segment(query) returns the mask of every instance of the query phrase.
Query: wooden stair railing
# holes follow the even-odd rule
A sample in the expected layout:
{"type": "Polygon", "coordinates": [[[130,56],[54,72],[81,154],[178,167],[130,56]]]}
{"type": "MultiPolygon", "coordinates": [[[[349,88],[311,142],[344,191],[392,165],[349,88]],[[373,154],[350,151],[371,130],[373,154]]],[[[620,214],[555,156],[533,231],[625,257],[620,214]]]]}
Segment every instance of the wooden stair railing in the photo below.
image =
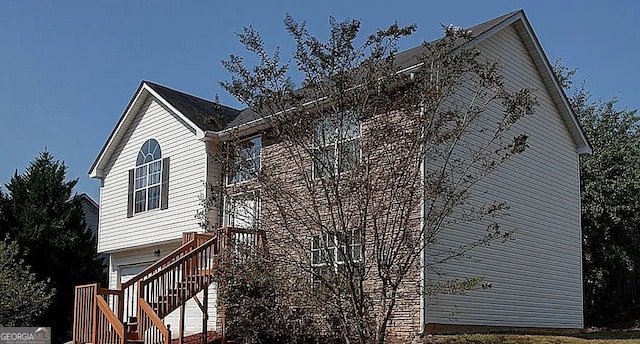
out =
{"type": "Polygon", "coordinates": [[[220,249],[227,251],[228,255],[227,259],[232,259],[237,262],[240,261],[257,252],[256,250],[262,250],[266,249],[264,231],[258,231],[254,229],[232,228],[226,227],[222,229],[224,234],[225,239],[220,249]]]}
{"type": "Polygon", "coordinates": [[[122,292],[119,290],[112,290],[101,288],[98,283],[76,286],[75,291],[73,332],[72,342],[76,344],[87,343],[92,343],[97,344],[101,343],[120,344],[124,344],[124,326],[108,304],[117,305],[122,297],[122,292]]]}
{"type": "Polygon", "coordinates": [[[94,338],[92,343],[97,344],[125,344],[125,336],[124,327],[122,323],[113,312],[105,300],[101,296],[96,296],[96,306],[94,330],[94,338]]]}
{"type": "Polygon", "coordinates": [[[99,287],[97,283],[92,284],[75,286],[74,314],[74,318],[72,334],[72,340],[74,344],[93,343],[93,328],[95,313],[94,308],[95,300],[95,296],[99,287]]]}
{"type": "Polygon", "coordinates": [[[139,319],[138,332],[138,338],[145,343],[162,344],[170,344],[171,340],[171,332],[169,327],[164,325],[161,319],[157,315],[149,304],[143,299],[138,299],[138,315],[139,319]]]}
{"type": "Polygon", "coordinates": [[[176,261],[201,244],[215,236],[215,233],[207,233],[185,232],[182,237],[182,245],[167,255],[154,263],[129,280],[121,284],[120,288],[123,294],[118,309],[118,315],[121,321],[128,322],[130,318],[135,318],[137,309],[136,303],[138,295],[137,290],[137,282],[149,277],[166,266],[176,261]]]}
{"type": "MultiPolygon", "coordinates": [[[[265,248],[264,232],[225,227],[214,233],[199,234],[194,232],[183,233],[182,245],[165,257],[156,262],[128,281],[123,283],[119,290],[103,289],[96,283],[76,287],[75,294],[73,333],[73,343],[122,344],[131,340],[147,343],[169,344],[171,337],[170,329],[165,326],[162,319],[212,283],[215,270],[229,258],[238,259],[252,251],[252,247],[265,248]],[[127,324],[130,319],[136,319],[134,324],[127,324]]],[[[220,315],[224,325],[224,305],[220,315]]],[[[223,338],[225,330],[223,325],[223,338]]]]}
{"type": "Polygon", "coordinates": [[[145,300],[157,315],[161,319],[193,297],[212,283],[214,271],[217,265],[216,260],[221,247],[217,236],[215,236],[148,277],[139,281],[138,286],[139,300],[145,300]]]}

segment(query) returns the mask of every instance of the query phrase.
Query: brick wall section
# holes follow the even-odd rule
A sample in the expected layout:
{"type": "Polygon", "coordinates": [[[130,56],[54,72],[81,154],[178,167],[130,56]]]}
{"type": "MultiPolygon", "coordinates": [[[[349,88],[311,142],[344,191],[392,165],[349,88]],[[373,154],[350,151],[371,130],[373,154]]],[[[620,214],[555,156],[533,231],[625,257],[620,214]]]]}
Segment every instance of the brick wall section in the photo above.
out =
{"type": "MultiPolygon", "coordinates": [[[[328,213],[322,213],[327,206],[327,200],[332,197],[324,197],[322,188],[313,189],[309,182],[312,171],[312,161],[309,155],[267,134],[263,134],[262,176],[259,182],[249,182],[233,186],[227,193],[236,193],[253,189],[259,186],[261,194],[261,228],[266,231],[269,254],[273,260],[282,262],[282,269],[273,272],[288,282],[291,300],[303,300],[314,295],[309,295],[312,285],[310,274],[302,271],[310,266],[310,252],[312,236],[322,233],[322,226],[318,221],[329,223],[333,220],[328,213]],[[300,264],[296,267],[287,264],[293,263],[300,264]]],[[[398,292],[396,305],[388,330],[390,342],[406,343],[416,336],[420,330],[420,311],[421,286],[419,266],[420,262],[416,260],[398,292]]],[[[379,312],[380,306],[379,293],[375,292],[381,286],[375,266],[375,257],[372,256],[373,246],[372,234],[365,230],[365,265],[369,269],[364,286],[365,290],[373,293],[372,307],[379,312]]],[[[342,208],[353,223],[357,223],[362,199],[358,194],[347,193],[342,208]]],[[[392,161],[403,158],[394,154],[393,143],[389,143],[379,152],[371,152],[371,156],[392,161]]],[[[410,224],[417,230],[411,240],[419,240],[420,209],[419,199],[414,202],[410,224]]],[[[363,151],[375,146],[369,144],[367,134],[371,132],[365,124],[362,131],[363,151]]],[[[380,207],[394,202],[385,198],[384,189],[380,189],[380,207]]],[[[390,176],[380,163],[379,179],[383,180],[390,176]]],[[[409,124],[405,120],[404,127],[409,124]]]]}

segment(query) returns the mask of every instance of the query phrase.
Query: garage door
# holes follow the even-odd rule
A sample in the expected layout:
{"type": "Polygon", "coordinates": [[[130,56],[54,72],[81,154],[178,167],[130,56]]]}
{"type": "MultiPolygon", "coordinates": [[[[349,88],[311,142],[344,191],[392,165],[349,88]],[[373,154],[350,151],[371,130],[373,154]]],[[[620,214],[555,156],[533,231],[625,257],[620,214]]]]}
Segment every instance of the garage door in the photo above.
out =
{"type": "MultiPolygon", "coordinates": [[[[135,315],[137,307],[137,285],[134,284],[134,286],[124,291],[124,299],[126,303],[124,306],[124,312],[126,321],[128,322],[129,316],[135,315]]],[[[124,266],[120,267],[120,282],[121,284],[128,281],[134,277],[151,264],[149,263],[145,264],[140,264],[136,265],[124,266]]]]}

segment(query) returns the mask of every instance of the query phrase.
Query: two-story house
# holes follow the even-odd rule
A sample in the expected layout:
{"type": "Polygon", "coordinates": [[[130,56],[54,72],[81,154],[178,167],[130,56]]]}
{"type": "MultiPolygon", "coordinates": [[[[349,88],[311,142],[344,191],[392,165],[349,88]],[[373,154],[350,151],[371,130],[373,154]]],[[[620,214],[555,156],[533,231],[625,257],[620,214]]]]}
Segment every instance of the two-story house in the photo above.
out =
{"type": "MultiPolygon", "coordinates": [[[[477,260],[446,263],[442,270],[485,276],[493,288],[456,295],[417,296],[411,306],[403,310],[402,325],[417,333],[427,331],[450,331],[478,327],[577,329],[583,328],[579,155],[590,153],[590,146],[523,11],[516,11],[473,27],[473,45],[485,55],[500,62],[506,80],[521,88],[535,89],[539,107],[534,116],[523,119],[519,125],[529,134],[529,150],[497,178],[486,180],[493,195],[509,203],[509,225],[517,229],[513,240],[498,247],[480,247],[474,254],[477,260]]],[[[90,177],[100,180],[100,215],[98,235],[98,251],[109,255],[109,289],[117,296],[110,305],[119,322],[135,322],[139,328],[148,329],[158,322],[150,318],[146,326],[138,313],[136,320],[127,318],[136,314],[138,296],[144,298],[146,294],[128,281],[143,281],[159,271],[180,265],[180,258],[208,239],[183,236],[183,232],[202,232],[202,199],[208,196],[207,184],[229,177],[221,172],[219,163],[210,158],[210,154],[219,154],[224,139],[230,132],[241,133],[251,143],[252,153],[247,157],[257,164],[278,160],[278,150],[263,148],[262,130],[265,124],[253,111],[221,107],[223,117],[213,121],[207,119],[221,111],[214,102],[143,80],[90,169],[90,177]],[[177,249],[182,250],[171,259],[163,260],[164,256],[177,249]],[[183,249],[188,242],[193,245],[183,249]]],[[[160,318],[176,334],[184,321],[184,333],[201,331],[204,324],[210,330],[217,330],[215,285],[204,282],[179,300],[189,299],[184,308],[168,307],[160,318]],[[202,311],[208,312],[208,320],[202,321],[202,311]]],[[[205,215],[212,227],[247,227],[246,214],[226,213],[224,206],[217,206],[216,211],[205,215]]],[[[413,51],[398,55],[398,60],[411,62],[413,51]]],[[[154,286],[161,289],[176,281],[168,278],[154,286]]],[[[415,283],[422,286],[430,277],[423,272],[415,283]]],[[[250,200],[249,208],[257,212],[259,201],[250,200]]],[[[457,233],[443,239],[455,242],[457,233]]],[[[147,299],[151,310],[159,304],[147,299]]],[[[115,330],[127,332],[121,323],[115,330]]]]}

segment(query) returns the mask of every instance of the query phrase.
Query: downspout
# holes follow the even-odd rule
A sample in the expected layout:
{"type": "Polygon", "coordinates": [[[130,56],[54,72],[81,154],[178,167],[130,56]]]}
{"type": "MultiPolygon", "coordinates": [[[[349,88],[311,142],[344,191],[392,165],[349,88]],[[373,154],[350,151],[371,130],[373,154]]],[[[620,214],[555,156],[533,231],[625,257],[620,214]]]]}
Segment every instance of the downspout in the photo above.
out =
{"type": "MultiPolygon", "coordinates": [[[[425,287],[426,289],[425,280],[426,275],[425,270],[426,263],[425,260],[425,256],[424,239],[425,233],[424,229],[425,223],[425,214],[426,194],[425,187],[423,182],[423,187],[421,205],[421,222],[420,227],[422,232],[420,236],[420,248],[421,246],[420,255],[420,315],[420,328],[419,333],[421,337],[425,334],[426,322],[426,298],[425,287]]],[[[425,164],[423,161],[422,168],[423,180],[424,182],[424,172],[425,164]]]]}
{"type": "MultiPolygon", "coordinates": [[[[580,329],[584,329],[584,272],[583,247],[582,214],[582,201],[581,194],[582,196],[581,183],[580,156],[580,152],[577,157],[577,180],[578,198],[577,196],[578,204],[578,219],[579,237],[580,259],[580,291],[581,295],[580,300],[581,300],[580,305],[581,310],[580,315],[580,329]]],[[[585,154],[591,154],[591,150],[589,152],[585,154]]]]}
{"type": "MultiPolygon", "coordinates": [[[[220,154],[224,154],[224,144],[222,135],[218,132],[210,131],[205,131],[199,139],[205,143],[207,155],[207,180],[209,176],[209,166],[211,150],[216,148],[220,150],[220,154]],[[219,147],[215,147],[214,145],[219,145],[219,147]]],[[[222,343],[227,343],[226,309],[226,305],[218,299],[216,309],[216,330],[220,331],[222,343]],[[218,321],[220,321],[220,328],[218,329],[218,321]]],[[[218,222],[215,229],[216,231],[225,226],[224,205],[223,192],[222,190],[225,186],[225,175],[220,165],[218,166],[219,170],[217,174],[218,181],[221,182],[221,190],[218,191],[219,195],[218,212],[217,211],[218,222]]],[[[205,288],[204,294],[205,296],[205,302],[207,302],[207,292],[205,288]]],[[[203,327],[206,327],[207,319],[203,319],[203,327]]],[[[220,289],[220,283],[216,287],[216,294],[220,289]]],[[[207,192],[210,190],[207,186],[207,192]]],[[[227,233],[225,229],[223,233],[227,233]]],[[[206,332],[204,337],[206,340],[206,332]]]]}
{"type": "MultiPolygon", "coordinates": [[[[209,183],[209,170],[217,167],[209,165],[212,164],[210,154],[216,153],[212,151],[216,149],[215,145],[219,145],[218,149],[223,150],[223,143],[220,137],[219,133],[211,131],[205,131],[199,139],[205,143],[205,149],[207,157],[206,177],[207,183],[209,183]]],[[[218,220],[216,224],[214,224],[214,230],[224,226],[224,204],[222,196],[222,190],[219,190],[219,202],[216,216],[218,220]]],[[[217,171],[212,172],[212,176],[220,178],[221,185],[224,185],[224,175],[219,165],[217,171]]],[[[211,196],[208,184],[205,190],[207,199],[211,196]]],[[[209,213],[204,216],[210,217],[209,213]]]]}
{"type": "MultiPolygon", "coordinates": [[[[426,159],[422,153],[421,173],[422,183],[421,215],[420,224],[421,235],[420,236],[420,281],[420,322],[419,335],[421,336],[425,335],[427,318],[425,284],[426,273],[425,269],[426,265],[425,248],[425,237],[426,233],[425,228],[426,223],[425,219],[426,213],[426,189],[425,185],[426,167],[426,159]]],[[[424,107],[421,105],[421,116],[424,116],[424,107]]],[[[426,144],[424,137],[423,139],[423,145],[426,144]]],[[[423,147],[423,153],[425,150],[423,147]]]]}

